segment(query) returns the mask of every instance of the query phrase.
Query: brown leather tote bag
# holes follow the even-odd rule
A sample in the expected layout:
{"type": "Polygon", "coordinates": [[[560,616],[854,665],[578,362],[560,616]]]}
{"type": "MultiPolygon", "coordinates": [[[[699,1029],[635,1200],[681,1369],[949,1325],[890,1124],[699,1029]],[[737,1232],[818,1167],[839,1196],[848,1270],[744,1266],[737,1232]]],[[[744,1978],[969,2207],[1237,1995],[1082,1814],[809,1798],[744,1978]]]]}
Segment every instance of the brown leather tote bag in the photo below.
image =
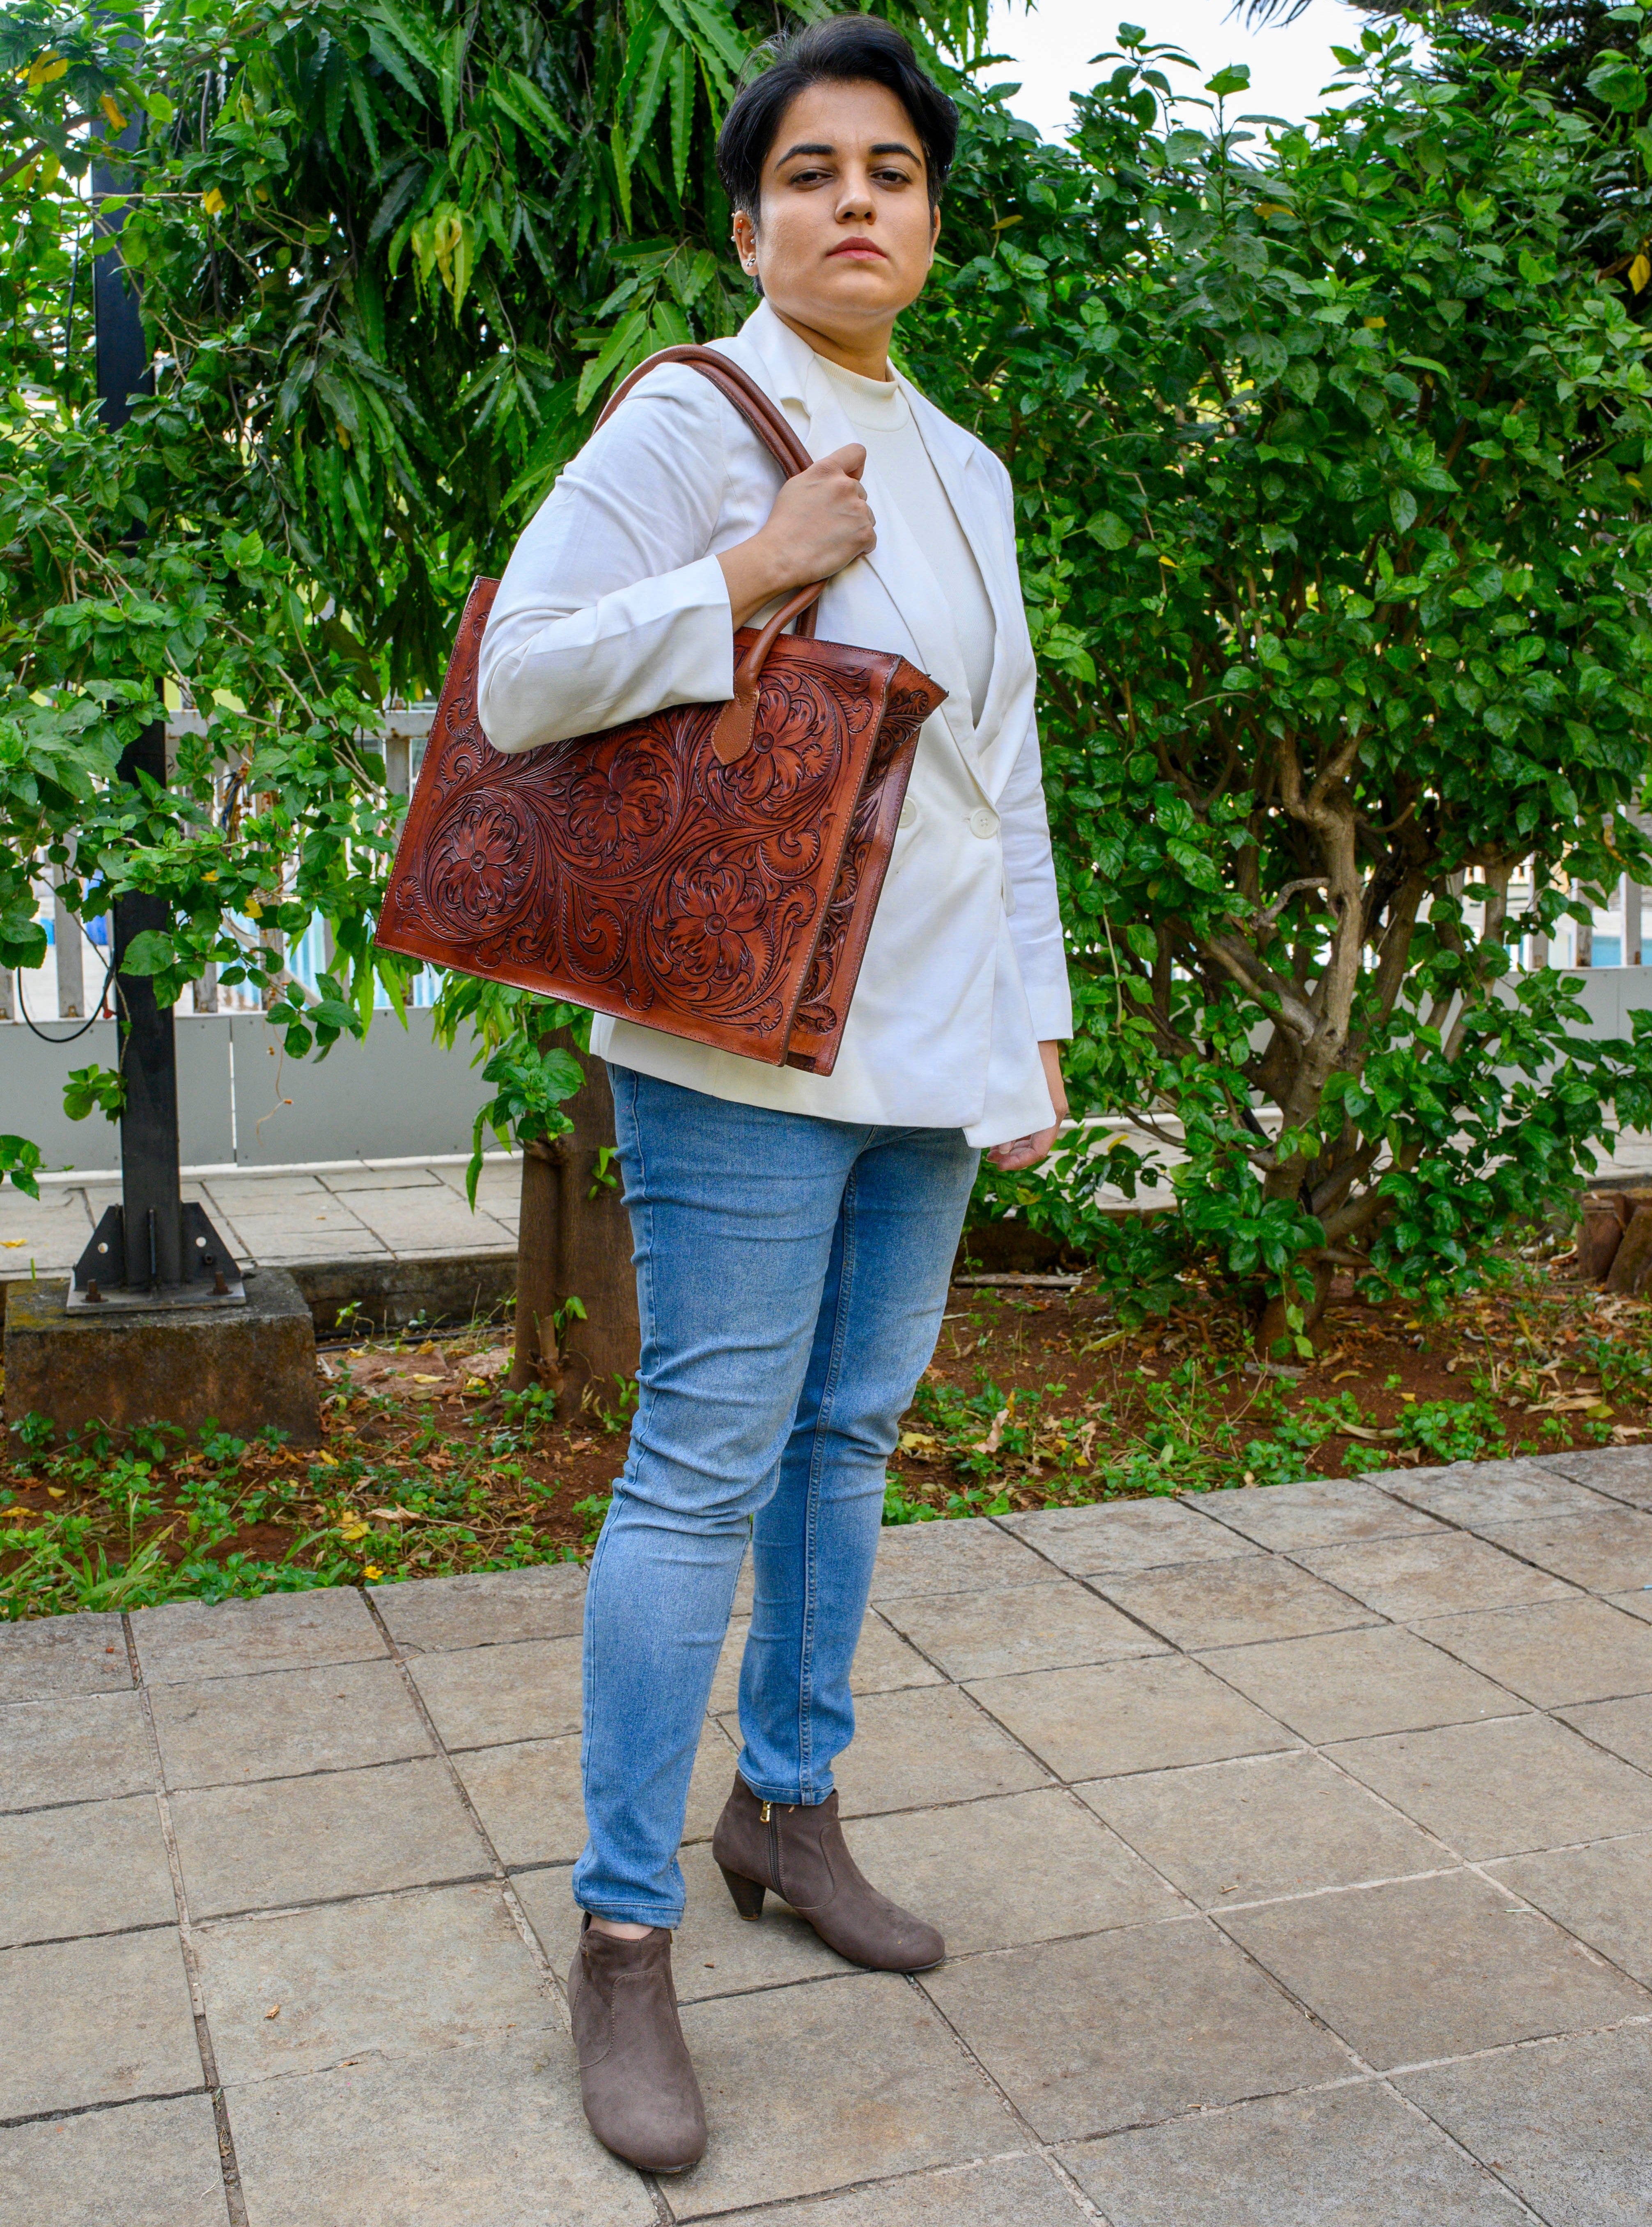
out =
{"type": "MultiPolygon", "coordinates": [[[[819,583],[796,591],[760,632],[737,631],[735,696],[728,702],[679,706],[603,731],[507,756],[491,747],[477,718],[478,649],[498,583],[478,578],[469,595],[396,856],[376,940],[389,950],[568,1001],[770,1064],[831,1073],[887,867],[921,728],[946,692],[899,655],[813,638],[819,583]]],[[[679,346],[657,354],[625,380],[603,412],[604,420],[635,380],[660,362],[682,362],[710,379],[748,421],[788,476],[812,461],[781,413],[737,366],[717,350],[679,346]]]]}

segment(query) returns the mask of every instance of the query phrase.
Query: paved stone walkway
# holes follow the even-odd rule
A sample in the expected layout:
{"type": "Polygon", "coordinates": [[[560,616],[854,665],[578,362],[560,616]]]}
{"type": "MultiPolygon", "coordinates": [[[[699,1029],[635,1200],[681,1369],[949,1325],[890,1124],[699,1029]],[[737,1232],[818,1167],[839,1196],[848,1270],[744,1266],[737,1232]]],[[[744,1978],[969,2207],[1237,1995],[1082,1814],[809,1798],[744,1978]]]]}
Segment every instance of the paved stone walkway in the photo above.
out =
{"type": "Polygon", "coordinates": [[[576,1761],[582,1573],[565,1567],[0,1628],[0,2224],[22,2227],[634,2227],[714,2216],[757,2227],[1646,2227],[1652,2205],[1652,1451],[1623,1450],[886,1532],[858,1671],[861,1730],[840,1774],[854,1847],[875,1879],[945,1924],[950,1961],[917,1981],[852,1970],[783,1909],[738,1924],[705,1845],[734,1767],[737,1624],[705,1728],[684,1856],[692,1895],[675,1963],[714,2132],[702,2166],[655,2188],[598,2150],[580,2122],[559,1986],[572,1938],[567,1870],[582,1838],[576,1761]]]}
{"type": "MultiPolygon", "coordinates": [[[[239,1259],[248,1265],[288,1267],[328,1263],[515,1251],[521,1174],[516,1156],[501,1152],[488,1155],[479,1179],[475,1213],[466,1199],[465,1158],[341,1162],[294,1169],[198,1171],[185,1177],[183,1196],[202,1202],[239,1259]]],[[[41,1177],[38,1201],[10,1186],[0,1187],[0,1280],[29,1276],[61,1277],[71,1270],[105,1207],[121,1199],[119,1177],[107,1172],[41,1177]]]]}

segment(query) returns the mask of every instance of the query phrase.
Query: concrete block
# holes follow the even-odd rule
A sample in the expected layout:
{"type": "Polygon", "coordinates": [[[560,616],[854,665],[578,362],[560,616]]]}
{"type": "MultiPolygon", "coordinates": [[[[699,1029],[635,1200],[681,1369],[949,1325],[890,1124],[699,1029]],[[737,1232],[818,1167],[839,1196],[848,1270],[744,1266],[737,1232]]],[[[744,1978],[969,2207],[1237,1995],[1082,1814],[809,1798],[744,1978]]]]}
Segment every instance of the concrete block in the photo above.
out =
{"type": "Polygon", "coordinates": [[[247,1279],[246,1306],[67,1311],[66,1280],[10,1284],[6,1292],[4,1420],[14,1430],[30,1413],[48,1415],[61,1432],[96,1420],[121,1427],[168,1421],[195,1432],[210,1420],[244,1437],[274,1425],[298,1445],[320,1443],[319,1387],[311,1315],[301,1291],[290,1275],[267,1268],[247,1279]]]}

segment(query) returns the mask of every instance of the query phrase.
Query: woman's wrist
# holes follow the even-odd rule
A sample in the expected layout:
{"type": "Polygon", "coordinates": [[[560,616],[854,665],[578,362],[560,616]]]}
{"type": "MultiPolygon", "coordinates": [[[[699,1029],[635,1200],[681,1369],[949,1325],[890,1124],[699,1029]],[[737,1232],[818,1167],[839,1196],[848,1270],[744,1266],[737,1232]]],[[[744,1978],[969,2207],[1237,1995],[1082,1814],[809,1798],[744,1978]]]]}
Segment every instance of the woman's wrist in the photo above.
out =
{"type": "Polygon", "coordinates": [[[800,584],[791,580],[763,531],[718,556],[718,561],[723,571],[735,627],[743,626],[762,608],[788,589],[800,584]]]}

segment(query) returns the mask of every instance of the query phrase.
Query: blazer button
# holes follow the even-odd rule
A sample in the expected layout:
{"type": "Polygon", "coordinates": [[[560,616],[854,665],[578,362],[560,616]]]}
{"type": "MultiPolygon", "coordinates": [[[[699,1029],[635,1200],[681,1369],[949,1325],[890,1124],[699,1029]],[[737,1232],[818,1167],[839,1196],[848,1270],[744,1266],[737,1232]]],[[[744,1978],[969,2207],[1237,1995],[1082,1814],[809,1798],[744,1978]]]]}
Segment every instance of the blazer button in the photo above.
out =
{"type": "Polygon", "coordinates": [[[983,839],[992,838],[998,832],[999,824],[998,815],[989,808],[980,807],[972,814],[969,821],[970,829],[978,837],[983,839]]]}

